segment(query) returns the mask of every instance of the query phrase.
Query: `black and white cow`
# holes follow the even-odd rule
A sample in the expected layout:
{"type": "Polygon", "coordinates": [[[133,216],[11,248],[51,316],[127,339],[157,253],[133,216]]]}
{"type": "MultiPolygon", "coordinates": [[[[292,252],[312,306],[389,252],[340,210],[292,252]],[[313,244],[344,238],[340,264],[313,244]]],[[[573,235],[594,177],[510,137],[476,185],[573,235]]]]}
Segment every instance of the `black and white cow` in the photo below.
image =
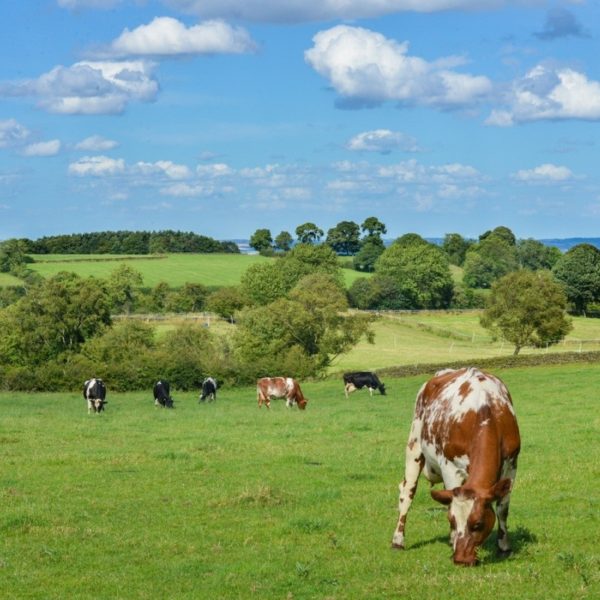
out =
{"type": "Polygon", "coordinates": [[[217,383],[215,379],[211,377],[207,377],[202,384],[202,389],[199,401],[205,401],[207,398],[209,401],[216,400],[217,394],[217,383]]]}
{"type": "Polygon", "coordinates": [[[174,402],[170,394],[170,385],[168,381],[162,380],[158,380],[155,384],[153,388],[153,393],[155,402],[155,406],[161,406],[167,408],[174,408],[174,402]]]}
{"type": "Polygon", "coordinates": [[[369,391],[371,397],[375,389],[379,390],[382,395],[386,395],[385,386],[379,379],[375,373],[371,372],[352,372],[343,374],[343,378],[345,386],[345,394],[347,399],[350,392],[367,387],[369,391]]]}
{"type": "Polygon", "coordinates": [[[103,412],[105,404],[107,404],[106,395],[106,387],[103,381],[99,377],[84,381],[83,392],[83,396],[86,401],[87,399],[88,414],[92,412],[96,413],[103,412]]]}

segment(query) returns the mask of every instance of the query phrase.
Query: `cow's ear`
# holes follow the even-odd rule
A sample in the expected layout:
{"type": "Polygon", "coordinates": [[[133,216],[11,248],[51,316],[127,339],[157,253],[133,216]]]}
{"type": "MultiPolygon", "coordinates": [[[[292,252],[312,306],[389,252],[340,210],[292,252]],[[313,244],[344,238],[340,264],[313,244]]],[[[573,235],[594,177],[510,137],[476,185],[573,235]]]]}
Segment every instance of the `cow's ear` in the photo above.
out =
{"type": "Polygon", "coordinates": [[[441,490],[431,490],[431,495],[433,499],[440,503],[444,505],[449,505],[451,502],[454,495],[452,490],[443,489],[441,490]]]}
{"type": "Polygon", "coordinates": [[[511,491],[512,487],[512,482],[510,478],[504,478],[497,482],[490,490],[490,495],[492,500],[497,501],[501,500],[505,496],[511,491]]]}

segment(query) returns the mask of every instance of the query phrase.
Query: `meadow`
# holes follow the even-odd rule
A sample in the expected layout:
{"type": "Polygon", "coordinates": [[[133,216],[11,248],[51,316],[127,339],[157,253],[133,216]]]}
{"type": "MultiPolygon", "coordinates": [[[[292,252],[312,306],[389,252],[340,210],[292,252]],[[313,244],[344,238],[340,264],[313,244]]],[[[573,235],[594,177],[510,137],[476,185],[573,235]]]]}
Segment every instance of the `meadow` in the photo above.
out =
{"type": "Polygon", "coordinates": [[[497,373],[512,391],[523,443],[509,521],[514,553],[503,561],[494,554],[495,533],[485,545],[478,568],[463,568],[452,565],[445,510],[429,497],[427,481],[422,480],[408,518],[406,551],[394,551],[389,547],[397,516],[397,486],[403,475],[403,455],[416,393],[426,376],[386,380],[388,396],[356,392],[346,401],[340,379],[302,383],[309,402],[306,412],[285,408],[283,402],[274,402],[270,411],[257,408],[254,388],[221,389],[216,403],[198,405],[197,394],[174,393],[176,410],[155,409],[150,391],[121,394],[109,393],[106,413],[89,416],[80,392],[57,394],[0,393],[2,462],[0,492],[3,508],[0,518],[0,586],[3,598],[85,598],[328,599],[335,600],[392,598],[581,599],[600,597],[600,548],[597,542],[600,497],[597,493],[599,422],[597,387],[600,365],[587,365],[504,370],[497,373]]]}
{"type": "MultiPolygon", "coordinates": [[[[61,271],[71,271],[83,277],[92,276],[105,278],[121,264],[125,264],[141,273],[144,287],[153,287],[160,282],[168,282],[171,287],[178,288],[187,282],[200,283],[208,287],[215,287],[239,284],[241,277],[249,266],[275,259],[253,254],[200,254],[181,253],[177,254],[132,256],[108,255],[33,255],[35,262],[27,266],[44,277],[49,277],[61,271]]],[[[346,284],[350,285],[356,278],[365,275],[351,269],[344,268],[342,271],[346,284]]]]}

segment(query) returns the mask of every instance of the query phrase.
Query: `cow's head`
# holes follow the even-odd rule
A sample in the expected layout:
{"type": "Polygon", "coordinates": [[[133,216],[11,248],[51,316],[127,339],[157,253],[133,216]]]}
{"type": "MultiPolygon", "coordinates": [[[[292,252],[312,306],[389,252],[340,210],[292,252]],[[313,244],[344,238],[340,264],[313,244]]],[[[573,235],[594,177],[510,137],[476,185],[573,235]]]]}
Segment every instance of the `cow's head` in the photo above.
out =
{"type": "Polygon", "coordinates": [[[92,400],[93,405],[94,409],[96,412],[100,412],[104,409],[104,405],[106,402],[105,400],[98,398],[92,400]]]}
{"type": "Polygon", "coordinates": [[[297,403],[299,408],[300,409],[304,410],[308,401],[308,399],[307,398],[303,398],[299,400],[298,401],[297,403]]]}
{"type": "Polygon", "coordinates": [[[451,539],[453,547],[453,559],[455,564],[473,566],[477,564],[477,550],[482,545],[489,535],[495,523],[495,513],[491,503],[499,500],[509,493],[511,488],[511,480],[507,478],[499,481],[487,490],[477,490],[463,486],[448,490],[432,490],[431,495],[437,501],[448,506],[448,517],[451,527],[451,539]]]}

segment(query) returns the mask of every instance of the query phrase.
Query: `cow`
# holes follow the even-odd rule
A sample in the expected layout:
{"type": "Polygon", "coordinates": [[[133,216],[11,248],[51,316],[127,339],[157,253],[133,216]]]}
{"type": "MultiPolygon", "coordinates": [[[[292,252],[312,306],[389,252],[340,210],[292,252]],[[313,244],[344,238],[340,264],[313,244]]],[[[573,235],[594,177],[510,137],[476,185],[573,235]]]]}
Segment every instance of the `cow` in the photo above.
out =
{"type": "Polygon", "coordinates": [[[170,394],[170,385],[168,381],[163,380],[159,380],[154,384],[153,391],[154,398],[155,402],[155,406],[161,406],[165,408],[174,408],[174,402],[170,394]]]}
{"type": "Polygon", "coordinates": [[[259,409],[264,402],[266,407],[270,409],[270,402],[271,398],[286,398],[286,407],[290,408],[296,403],[299,409],[305,410],[308,399],[304,396],[298,383],[295,379],[288,377],[265,377],[257,380],[257,397],[259,409]]]}
{"type": "Polygon", "coordinates": [[[93,378],[84,382],[83,391],[83,398],[87,401],[88,411],[88,415],[92,412],[99,413],[103,411],[104,407],[107,403],[106,396],[106,388],[102,379],[97,378],[93,378]]]}
{"type": "Polygon", "coordinates": [[[343,374],[343,378],[345,386],[345,394],[347,399],[351,392],[367,387],[371,397],[375,389],[379,390],[382,395],[386,395],[385,385],[381,382],[375,373],[371,372],[352,372],[343,374]]]}
{"type": "Polygon", "coordinates": [[[202,383],[202,388],[201,393],[199,398],[199,402],[204,401],[208,398],[209,401],[216,400],[217,396],[217,381],[211,377],[206,377],[202,383]]]}
{"type": "Polygon", "coordinates": [[[399,487],[399,517],[391,546],[403,550],[406,517],[417,488],[418,478],[422,471],[431,484],[442,482],[445,489],[430,491],[433,499],[448,507],[448,518],[451,526],[450,541],[453,548],[453,563],[471,566],[477,564],[477,551],[493,529],[496,515],[498,520],[497,548],[501,556],[507,556],[510,552],[507,529],[510,494],[515,479],[520,448],[520,434],[510,394],[502,381],[491,374],[470,367],[456,370],[448,369],[439,372],[421,387],[417,395],[414,416],[406,448],[404,479],[399,487]],[[491,505],[496,502],[495,514],[491,505]]]}

